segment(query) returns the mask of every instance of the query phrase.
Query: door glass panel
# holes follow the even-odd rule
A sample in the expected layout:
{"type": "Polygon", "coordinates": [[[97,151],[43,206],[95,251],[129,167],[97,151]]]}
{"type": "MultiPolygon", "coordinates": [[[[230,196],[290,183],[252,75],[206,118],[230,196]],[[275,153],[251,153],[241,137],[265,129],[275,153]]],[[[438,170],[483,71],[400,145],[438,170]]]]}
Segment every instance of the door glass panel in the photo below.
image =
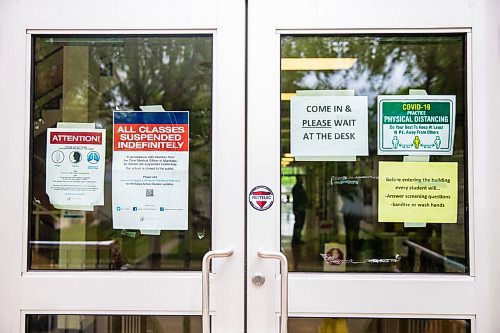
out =
{"type": "Polygon", "coordinates": [[[360,333],[420,333],[424,332],[429,333],[471,333],[470,320],[448,319],[438,319],[388,318],[289,318],[289,333],[321,333],[338,332],[347,333],[351,332],[360,333]]]}
{"type": "Polygon", "coordinates": [[[466,67],[465,34],[401,35],[384,35],[327,36],[323,35],[283,35],[281,40],[281,245],[290,261],[290,271],[420,273],[468,273],[467,154],[466,67]],[[456,95],[456,123],[453,156],[430,156],[430,162],[454,162],[458,164],[458,223],[429,223],[422,225],[406,225],[404,221],[393,223],[378,223],[378,166],[380,161],[403,161],[403,156],[377,155],[377,95],[409,95],[409,89],[423,89],[430,95],[456,95]],[[358,156],[354,162],[338,161],[297,161],[290,153],[290,98],[299,90],[340,90],[353,89],[356,96],[368,96],[368,156],[358,156]]]}
{"type": "MultiPolygon", "coordinates": [[[[209,248],[211,241],[211,132],[212,88],[212,35],[134,36],[59,36],[38,36],[33,38],[32,118],[30,175],[31,187],[31,206],[29,236],[29,268],[35,270],[69,269],[102,270],[201,270],[201,258],[209,248]],[[160,105],[167,111],[189,111],[189,180],[188,231],[160,231],[156,236],[136,230],[113,229],[112,189],[113,111],[140,110],[140,106],[160,105]],[[56,127],[58,122],[88,123],[106,130],[106,146],[104,188],[104,205],[97,205],[90,211],[54,208],[49,199],[46,189],[46,172],[47,130],[56,127]]],[[[145,195],[154,196],[152,190],[145,195]]]]}
{"type": "Polygon", "coordinates": [[[61,333],[66,332],[81,333],[88,332],[111,333],[125,332],[136,333],[196,333],[201,332],[201,317],[195,316],[150,316],[146,315],[142,316],[120,315],[45,315],[31,314],[26,316],[26,332],[31,333],[61,333]]]}

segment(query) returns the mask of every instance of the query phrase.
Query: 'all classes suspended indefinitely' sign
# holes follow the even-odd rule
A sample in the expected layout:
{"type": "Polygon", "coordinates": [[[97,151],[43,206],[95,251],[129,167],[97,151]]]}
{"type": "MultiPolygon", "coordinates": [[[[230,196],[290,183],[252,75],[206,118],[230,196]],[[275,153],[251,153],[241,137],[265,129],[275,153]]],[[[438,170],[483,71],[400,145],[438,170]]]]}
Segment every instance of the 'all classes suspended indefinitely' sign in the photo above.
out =
{"type": "Polygon", "coordinates": [[[189,162],[189,113],[185,111],[162,111],[156,112],[132,111],[126,112],[116,111],[113,115],[114,122],[113,131],[113,223],[114,229],[169,230],[188,230],[188,184],[189,162]]]}
{"type": "Polygon", "coordinates": [[[455,96],[431,96],[424,95],[420,96],[378,96],[378,155],[453,155],[453,150],[455,123],[455,96]]]}

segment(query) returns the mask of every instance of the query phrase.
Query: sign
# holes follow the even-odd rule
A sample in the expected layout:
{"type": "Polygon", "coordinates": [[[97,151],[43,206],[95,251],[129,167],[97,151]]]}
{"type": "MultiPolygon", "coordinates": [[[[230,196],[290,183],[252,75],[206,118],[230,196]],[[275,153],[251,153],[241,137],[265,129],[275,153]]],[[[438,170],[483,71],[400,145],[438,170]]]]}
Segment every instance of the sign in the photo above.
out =
{"type": "Polygon", "coordinates": [[[379,193],[378,218],[379,222],[408,222],[441,223],[457,223],[458,187],[458,164],[454,162],[379,162],[379,193]]]}
{"type": "Polygon", "coordinates": [[[334,242],[324,243],[324,254],[320,255],[323,257],[323,271],[330,271],[345,272],[346,270],[347,254],[346,249],[346,245],[344,244],[334,242]]]}
{"type": "Polygon", "coordinates": [[[265,186],[256,186],[250,191],[249,198],[249,202],[251,206],[255,209],[259,211],[263,211],[269,209],[273,205],[274,199],[274,195],[272,191],[269,187],[265,186]]]}
{"type": "Polygon", "coordinates": [[[113,229],[171,230],[188,230],[188,181],[189,159],[189,115],[187,111],[178,112],[162,111],[154,112],[132,111],[125,112],[117,111],[113,113],[113,180],[112,189],[113,211],[113,229]]]}
{"type": "Polygon", "coordinates": [[[81,128],[48,128],[47,133],[46,174],[46,191],[52,204],[59,209],[71,209],[92,211],[96,205],[104,205],[104,182],[106,133],[104,129],[81,128]]]}
{"type": "Polygon", "coordinates": [[[294,96],[291,100],[291,113],[290,117],[291,127],[291,154],[305,160],[309,157],[314,161],[315,157],[342,156],[368,156],[368,109],[366,96],[294,96]]]}
{"type": "Polygon", "coordinates": [[[426,95],[416,96],[378,96],[378,155],[453,155],[453,149],[455,126],[455,96],[430,96],[426,95]]]}
{"type": "Polygon", "coordinates": [[[368,156],[368,102],[366,96],[295,96],[291,98],[290,123],[290,141],[292,155],[296,156],[313,158],[323,156],[368,156]]]}

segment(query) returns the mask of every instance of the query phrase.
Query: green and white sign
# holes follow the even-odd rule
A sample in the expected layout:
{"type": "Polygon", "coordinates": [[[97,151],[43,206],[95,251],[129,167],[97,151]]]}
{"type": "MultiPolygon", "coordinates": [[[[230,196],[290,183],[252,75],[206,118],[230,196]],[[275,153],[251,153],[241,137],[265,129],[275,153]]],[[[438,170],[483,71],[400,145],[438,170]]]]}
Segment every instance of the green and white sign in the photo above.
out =
{"type": "Polygon", "coordinates": [[[378,96],[378,155],[452,155],[455,129],[456,97],[445,95],[406,95],[401,96],[378,96]]]}

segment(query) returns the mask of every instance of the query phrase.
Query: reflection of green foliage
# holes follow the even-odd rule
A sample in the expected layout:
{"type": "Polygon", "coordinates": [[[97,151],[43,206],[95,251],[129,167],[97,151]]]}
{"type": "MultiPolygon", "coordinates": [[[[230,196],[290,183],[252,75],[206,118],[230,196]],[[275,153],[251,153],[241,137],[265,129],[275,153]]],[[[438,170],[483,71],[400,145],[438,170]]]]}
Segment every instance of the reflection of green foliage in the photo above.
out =
{"type": "MultiPolygon", "coordinates": [[[[211,107],[212,71],[212,42],[210,37],[174,37],[168,38],[143,37],[139,38],[125,38],[119,45],[100,45],[92,48],[92,59],[99,68],[112,68],[112,74],[105,89],[98,86],[93,90],[98,91],[96,104],[99,111],[98,117],[107,131],[108,138],[112,138],[112,110],[139,110],[141,105],[162,105],[165,110],[190,111],[190,137],[191,165],[201,168],[204,172],[191,173],[191,184],[197,186],[209,186],[210,180],[211,107]]],[[[110,157],[112,140],[108,140],[108,158],[110,157]]],[[[91,83],[100,84],[100,79],[90,79],[91,83]]]]}
{"type": "MultiPolygon", "coordinates": [[[[100,112],[100,118],[109,129],[112,122],[110,110],[139,110],[140,105],[161,105],[167,110],[181,111],[185,110],[190,111],[190,150],[194,151],[210,144],[212,55],[212,47],[211,38],[205,37],[191,37],[157,38],[125,38],[123,45],[93,47],[93,60],[102,68],[112,63],[114,74],[110,79],[108,90],[100,90],[98,103],[100,112]]],[[[94,83],[99,80],[89,80],[94,83]]]]}
{"type": "MultiPolygon", "coordinates": [[[[466,258],[467,241],[465,232],[466,212],[465,170],[466,166],[466,99],[465,34],[401,35],[383,35],[298,36],[284,36],[281,40],[281,58],[356,58],[352,68],[339,70],[281,71],[281,93],[292,93],[298,90],[331,90],[354,89],[357,96],[368,96],[369,142],[369,156],[357,157],[357,162],[294,162],[282,172],[282,191],[289,187],[288,169],[301,167],[306,169],[306,182],[313,213],[318,219],[332,222],[334,232],[333,240],[345,242],[347,238],[341,235],[342,214],[340,210],[347,200],[361,202],[363,206],[361,213],[364,222],[373,223],[373,228],[361,226],[359,232],[355,230],[357,249],[347,254],[353,258],[390,257],[394,254],[391,246],[383,246],[388,233],[404,235],[426,247],[433,232],[438,234],[440,244],[430,249],[445,255],[460,253],[466,258]],[[377,199],[378,191],[378,161],[383,160],[401,161],[403,156],[377,156],[377,112],[376,99],[378,95],[408,95],[410,89],[425,89],[429,95],[456,95],[456,118],[454,156],[431,156],[431,161],[458,162],[460,184],[458,205],[459,217],[456,225],[441,229],[441,225],[429,225],[416,233],[409,232],[399,223],[389,224],[376,223],[378,211],[377,199]],[[330,184],[332,176],[338,177],[367,176],[355,184],[330,184]],[[445,233],[453,249],[443,247],[445,233]]],[[[281,101],[281,154],[290,153],[290,102],[281,101]]],[[[450,268],[442,267],[433,262],[419,268],[421,272],[448,272],[450,268]]],[[[322,262],[316,267],[313,260],[303,261],[298,271],[323,270],[322,262]]],[[[345,270],[386,271],[387,267],[349,267],[345,270]]],[[[399,267],[400,271],[412,271],[413,267],[399,267]]],[[[317,236],[310,232],[309,237],[317,236]]]]}
{"type": "MultiPolygon", "coordinates": [[[[356,62],[351,69],[330,71],[283,71],[281,78],[282,92],[294,92],[298,90],[354,89],[357,95],[367,95],[369,99],[369,137],[376,137],[376,95],[408,94],[408,89],[424,89],[430,94],[457,95],[457,138],[463,138],[464,110],[465,104],[464,80],[465,66],[463,54],[464,35],[402,36],[338,36],[334,37],[316,36],[286,36],[281,39],[282,58],[357,58],[356,62]]],[[[288,128],[289,103],[285,101],[282,105],[282,128],[288,128]]],[[[458,139],[455,144],[455,151],[463,151],[464,140],[458,139]]],[[[288,137],[283,137],[282,152],[289,152],[288,137]]],[[[377,142],[370,142],[370,152],[375,152],[377,142]]]]}
{"type": "MultiPolygon", "coordinates": [[[[202,256],[210,246],[211,174],[212,83],[212,36],[194,36],[130,37],[93,37],[37,38],[35,45],[35,98],[34,119],[38,120],[46,110],[62,110],[63,88],[63,62],[65,51],[74,46],[85,47],[89,55],[88,78],[80,82],[82,103],[87,109],[88,122],[94,122],[106,130],[107,137],[106,144],[106,171],[110,173],[113,137],[112,114],[113,110],[139,110],[141,105],[162,105],[165,110],[180,111],[189,111],[190,121],[189,230],[185,232],[163,231],[160,239],[162,244],[178,238],[183,240],[164,254],[169,258],[177,256],[175,262],[162,264],[162,268],[182,269],[186,264],[197,267],[202,256]],[[202,241],[195,237],[198,229],[207,229],[207,235],[202,241]]],[[[122,239],[123,253],[132,263],[137,264],[151,253],[150,242],[152,236],[139,235],[136,239],[121,236],[119,230],[113,230],[104,215],[100,214],[100,227],[94,231],[92,226],[87,228],[89,239],[96,238],[100,240],[122,239]]],[[[42,198],[43,203],[48,202],[43,187],[45,174],[44,165],[35,165],[33,173],[38,181],[34,186],[34,195],[42,198]]],[[[42,157],[34,161],[42,160],[45,155],[45,136],[39,135],[34,140],[34,154],[42,157]]],[[[105,192],[110,190],[110,181],[106,179],[105,192]]]]}

